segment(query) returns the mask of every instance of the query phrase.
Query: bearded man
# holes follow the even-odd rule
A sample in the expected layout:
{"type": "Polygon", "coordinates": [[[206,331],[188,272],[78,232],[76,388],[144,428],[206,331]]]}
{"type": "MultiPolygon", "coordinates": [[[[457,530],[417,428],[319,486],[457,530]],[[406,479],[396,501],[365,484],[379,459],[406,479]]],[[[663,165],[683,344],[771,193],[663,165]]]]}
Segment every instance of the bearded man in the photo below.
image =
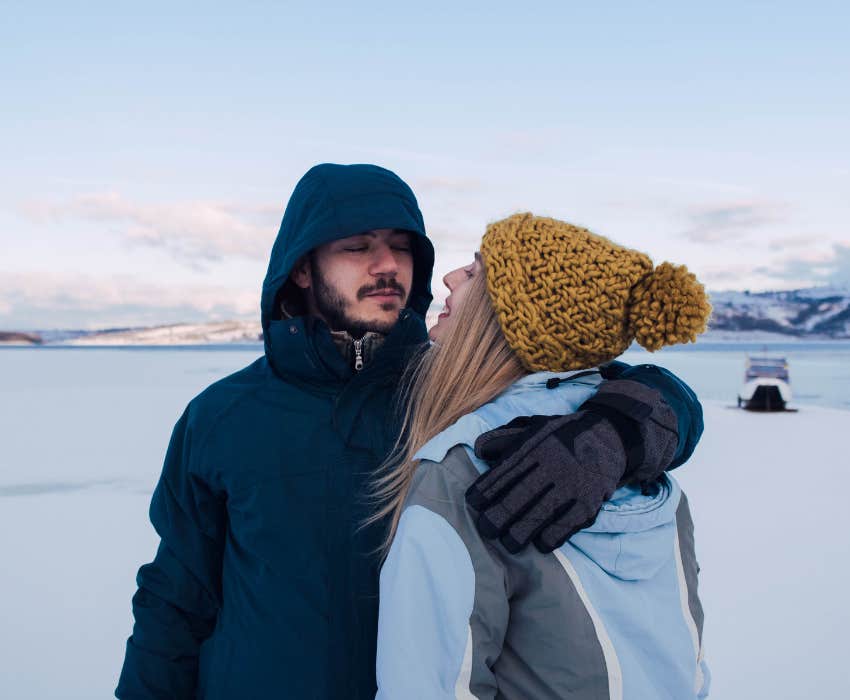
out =
{"type": "MultiPolygon", "coordinates": [[[[431,301],[430,282],[434,256],[414,194],[396,174],[376,166],[322,164],[308,171],[294,189],[273,248],[260,302],[265,354],[247,367],[211,385],[191,401],[175,426],[149,511],[161,541],[154,561],[140,568],[133,603],[135,620],[116,694],[123,699],[366,699],[375,696],[375,657],[378,599],[378,550],[384,533],[381,524],[362,526],[376,506],[368,497],[374,474],[396,440],[399,409],[395,394],[406,365],[427,340],[424,316],[431,301]]],[[[541,522],[527,523],[522,519],[535,488],[555,483],[561,496],[546,524],[560,542],[594,517],[607,494],[593,485],[594,460],[625,449],[631,471],[622,478],[648,478],[688,459],[702,429],[701,409],[689,389],[669,373],[651,366],[610,368],[609,399],[595,402],[599,420],[586,422],[600,449],[597,456],[584,449],[581,464],[569,450],[575,436],[552,447],[558,430],[544,419],[494,432],[485,448],[497,464],[490,476],[516,469],[507,489],[487,481],[471,496],[486,534],[517,550],[532,541],[543,550],[560,543],[539,540],[541,522]]]]}

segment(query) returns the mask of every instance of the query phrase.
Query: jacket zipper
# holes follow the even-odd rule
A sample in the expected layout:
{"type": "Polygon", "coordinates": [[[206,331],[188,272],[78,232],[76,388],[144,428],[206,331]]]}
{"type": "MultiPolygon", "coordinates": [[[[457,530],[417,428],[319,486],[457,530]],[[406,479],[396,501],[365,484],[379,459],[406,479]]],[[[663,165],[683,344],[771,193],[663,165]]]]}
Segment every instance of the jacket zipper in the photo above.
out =
{"type": "Polygon", "coordinates": [[[355,353],[355,361],[354,365],[355,371],[361,371],[364,365],[362,351],[363,338],[359,340],[355,340],[353,341],[355,353]]]}

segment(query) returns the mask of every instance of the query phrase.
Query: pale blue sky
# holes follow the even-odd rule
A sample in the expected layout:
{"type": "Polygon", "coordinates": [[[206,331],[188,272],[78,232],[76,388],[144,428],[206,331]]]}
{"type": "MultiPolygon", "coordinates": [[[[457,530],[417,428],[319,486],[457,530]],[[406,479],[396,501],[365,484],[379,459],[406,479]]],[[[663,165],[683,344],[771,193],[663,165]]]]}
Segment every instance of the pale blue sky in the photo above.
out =
{"type": "Polygon", "coordinates": [[[375,162],[397,171],[415,190],[437,249],[437,278],[472,254],[488,221],[525,209],[574,221],[655,256],[689,264],[711,289],[796,287],[850,280],[850,13],[843,3],[591,3],[476,4],[324,3],[319,8],[288,3],[190,4],[162,3],[2,3],[0,146],[0,328],[79,327],[255,316],[267,255],[291,188],[314,162],[375,162]]]}

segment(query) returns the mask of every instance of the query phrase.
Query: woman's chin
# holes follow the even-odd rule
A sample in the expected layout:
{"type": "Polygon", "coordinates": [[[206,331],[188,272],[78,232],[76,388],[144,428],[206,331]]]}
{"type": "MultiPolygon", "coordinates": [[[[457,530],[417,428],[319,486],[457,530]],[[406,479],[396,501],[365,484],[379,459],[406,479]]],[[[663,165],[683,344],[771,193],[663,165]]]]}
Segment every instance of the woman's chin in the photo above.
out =
{"type": "Polygon", "coordinates": [[[443,334],[444,328],[440,328],[440,323],[439,321],[431,327],[428,332],[429,338],[432,341],[438,341],[443,334]]]}

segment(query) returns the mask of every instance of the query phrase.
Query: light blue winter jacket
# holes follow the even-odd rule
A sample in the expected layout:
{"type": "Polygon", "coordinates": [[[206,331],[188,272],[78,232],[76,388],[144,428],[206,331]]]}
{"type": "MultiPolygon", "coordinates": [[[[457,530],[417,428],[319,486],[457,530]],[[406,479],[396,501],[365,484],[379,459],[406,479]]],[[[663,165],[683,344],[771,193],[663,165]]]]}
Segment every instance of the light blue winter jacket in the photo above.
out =
{"type": "Polygon", "coordinates": [[[680,700],[706,697],[710,679],[702,656],[702,609],[698,598],[692,524],[685,497],[676,481],[667,475],[654,495],[629,487],[619,488],[604,506],[594,525],[580,532],[552,554],[542,554],[532,548],[514,556],[480,537],[463,496],[468,487],[487,467],[471,451],[478,435],[522,415],[557,414],[573,411],[594,393],[601,377],[586,374],[547,390],[545,382],[553,376],[566,377],[576,373],[536,373],[520,380],[492,402],[467,415],[426,444],[417,455],[421,459],[390,552],[381,573],[377,674],[379,700],[441,700],[451,698],[538,700],[572,698],[580,700],[680,700]]]}

